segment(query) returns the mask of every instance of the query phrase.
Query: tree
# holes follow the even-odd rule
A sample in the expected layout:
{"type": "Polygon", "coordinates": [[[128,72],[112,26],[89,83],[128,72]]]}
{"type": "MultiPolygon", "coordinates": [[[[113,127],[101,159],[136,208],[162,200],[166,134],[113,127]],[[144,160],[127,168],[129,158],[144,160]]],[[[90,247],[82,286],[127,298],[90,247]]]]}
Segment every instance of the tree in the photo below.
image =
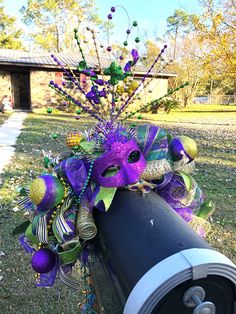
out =
{"type": "Polygon", "coordinates": [[[234,81],[235,93],[236,95],[236,44],[235,40],[236,36],[236,0],[225,0],[221,1],[213,0],[200,0],[201,3],[204,10],[198,25],[198,33],[202,41],[208,42],[208,54],[212,67],[212,75],[214,79],[219,80],[230,79],[234,81]]]}
{"type": "Polygon", "coordinates": [[[0,48],[13,49],[22,49],[23,45],[20,39],[20,38],[22,34],[22,30],[16,27],[16,19],[13,17],[11,17],[4,12],[3,1],[4,0],[0,0],[0,48]]]}
{"type": "Polygon", "coordinates": [[[184,38],[182,38],[181,43],[177,52],[177,56],[176,61],[169,66],[169,70],[177,74],[178,75],[170,80],[170,87],[174,89],[186,82],[190,82],[188,86],[182,89],[177,93],[173,95],[174,98],[179,100],[185,107],[192,103],[193,99],[201,87],[204,86],[209,79],[209,69],[211,65],[208,57],[207,56],[207,50],[201,40],[194,34],[190,34],[184,38]]]}
{"type": "Polygon", "coordinates": [[[172,37],[173,41],[173,59],[177,58],[176,57],[177,46],[178,36],[182,34],[182,35],[187,33],[189,34],[191,30],[194,30],[196,22],[199,20],[198,16],[194,14],[189,14],[183,10],[179,10],[177,9],[172,16],[168,17],[167,20],[167,29],[168,27],[167,33],[172,37]]]}
{"type": "Polygon", "coordinates": [[[149,66],[153,63],[157,56],[160,52],[160,48],[158,47],[156,43],[150,40],[146,40],[145,45],[146,50],[143,56],[142,57],[143,61],[142,62],[144,65],[148,67],[149,66]]]}
{"type": "Polygon", "coordinates": [[[28,0],[28,7],[22,7],[21,12],[23,16],[22,20],[26,25],[30,25],[33,31],[32,31],[31,35],[36,45],[45,50],[52,52],[59,52],[63,50],[70,50],[74,48],[75,44],[73,37],[73,29],[82,26],[83,27],[82,22],[86,20],[86,22],[91,23],[98,20],[97,16],[94,12],[94,0],[83,0],[79,1],[71,0],[28,0]]]}
{"type": "Polygon", "coordinates": [[[190,83],[188,87],[182,90],[177,94],[181,97],[185,106],[189,104],[194,96],[201,90],[213,94],[214,88],[228,94],[232,89],[233,84],[236,92],[236,46],[235,42],[236,32],[236,0],[200,0],[204,12],[197,16],[189,14],[181,10],[176,10],[174,14],[167,19],[169,42],[173,42],[175,62],[171,66],[171,70],[176,72],[179,76],[171,80],[172,87],[177,87],[177,85],[182,83],[182,80],[186,80],[190,83]]]}

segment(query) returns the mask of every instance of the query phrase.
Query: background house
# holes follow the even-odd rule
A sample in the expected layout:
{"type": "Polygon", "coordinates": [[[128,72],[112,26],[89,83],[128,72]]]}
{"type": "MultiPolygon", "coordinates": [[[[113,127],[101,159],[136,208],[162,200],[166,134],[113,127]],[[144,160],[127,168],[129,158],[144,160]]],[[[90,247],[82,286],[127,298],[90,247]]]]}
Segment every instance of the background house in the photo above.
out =
{"type": "MultiPolygon", "coordinates": [[[[8,95],[11,99],[13,109],[18,110],[31,110],[38,107],[46,106],[55,101],[55,91],[51,89],[48,85],[51,79],[59,85],[61,85],[64,79],[61,69],[55,62],[49,53],[40,52],[40,53],[6,49],[0,49],[0,99],[2,99],[4,95],[8,95]]],[[[163,96],[167,92],[168,86],[168,78],[176,74],[162,72],[158,74],[152,81],[148,87],[148,90],[152,92],[151,95],[145,94],[145,101],[163,96]]],[[[59,53],[57,57],[63,65],[70,67],[70,69],[75,70],[81,59],[79,52],[68,52],[66,53],[59,53]]],[[[140,65],[135,65],[134,75],[135,79],[140,80],[148,70],[140,65]]],[[[98,71],[99,67],[97,58],[93,56],[86,56],[87,65],[97,71],[98,71]]],[[[101,59],[103,68],[108,67],[108,60],[101,59]]]]}

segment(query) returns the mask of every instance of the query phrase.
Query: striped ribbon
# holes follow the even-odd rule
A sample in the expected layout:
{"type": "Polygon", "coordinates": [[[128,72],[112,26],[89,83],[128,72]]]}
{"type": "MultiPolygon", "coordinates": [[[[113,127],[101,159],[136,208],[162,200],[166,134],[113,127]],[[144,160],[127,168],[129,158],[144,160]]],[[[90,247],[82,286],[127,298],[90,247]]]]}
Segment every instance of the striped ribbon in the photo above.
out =
{"type": "Polygon", "coordinates": [[[80,285],[80,283],[76,280],[65,274],[65,273],[62,266],[59,267],[60,273],[60,279],[61,279],[63,283],[72,288],[77,290],[81,288],[80,285]]]}
{"type": "Polygon", "coordinates": [[[60,243],[64,241],[63,239],[64,235],[68,235],[73,231],[69,226],[66,221],[64,217],[64,213],[70,208],[72,202],[72,198],[70,197],[66,199],[65,200],[62,207],[61,207],[60,211],[55,218],[53,222],[53,226],[52,226],[54,233],[56,237],[59,242],[60,243]]]}
{"type": "Polygon", "coordinates": [[[43,243],[48,244],[48,233],[47,226],[46,215],[41,216],[40,214],[39,217],[36,229],[36,234],[39,242],[43,243]]]}
{"type": "Polygon", "coordinates": [[[25,209],[25,204],[29,203],[30,202],[32,201],[30,200],[29,196],[27,196],[21,200],[18,201],[18,206],[19,204],[20,209],[25,209]]]}

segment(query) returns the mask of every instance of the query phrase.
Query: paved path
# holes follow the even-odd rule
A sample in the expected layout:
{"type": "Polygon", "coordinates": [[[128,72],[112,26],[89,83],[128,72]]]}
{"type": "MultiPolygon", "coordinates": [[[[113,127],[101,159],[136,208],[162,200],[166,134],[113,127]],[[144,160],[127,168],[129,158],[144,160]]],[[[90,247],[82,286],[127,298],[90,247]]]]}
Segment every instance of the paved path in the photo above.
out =
{"type": "Polygon", "coordinates": [[[20,133],[23,126],[23,122],[25,119],[27,115],[27,113],[19,112],[14,112],[4,124],[0,126],[0,175],[3,171],[3,168],[8,164],[9,164],[11,158],[14,154],[15,149],[13,145],[15,145],[16,141],[17,138],[20,133]]]}

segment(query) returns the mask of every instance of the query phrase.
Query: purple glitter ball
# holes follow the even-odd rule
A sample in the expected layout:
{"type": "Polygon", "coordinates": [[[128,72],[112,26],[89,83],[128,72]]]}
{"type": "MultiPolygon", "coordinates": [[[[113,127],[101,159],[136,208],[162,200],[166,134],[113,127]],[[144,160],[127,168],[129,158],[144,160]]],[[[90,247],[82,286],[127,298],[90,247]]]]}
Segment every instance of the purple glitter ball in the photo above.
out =
{"type": "Polygon", "coordinates": [[[112,47],[110,46],[108,46],[107,49],[108,52],[111,52],[112,51],[112,47]]]}
{"type": "Polygon", "coordinates": [[[130,29],[127,29],[126,32],[128,34],[132,33],[131,32],[130,29]]]}
{"type": "Polygon", "coordinates": [[[115,7],[111,7],[111,12],[115,13],[114,12],[116,11],[115,7]]]}
{"type": "Polygon", "coordinates": [[[122,56],[120,56],[119,59],[122,60],[125,58],[122,56]]]}
{"type": "Polygon", "coordinates": [[[110,21],[112,18],[112,14],[108,14],[108,16],[107,16],[110,21]]]}
{"type": "Polygon", "coordinates": [[[41,273],[40,274],[49,272],[55,266],[56,260],[55,254],[49,249],[47,248],[43,248],[41,249],[40,249],[36,252],[34,254],[31,261],[32,267],[37,273],[41,273]]]}

